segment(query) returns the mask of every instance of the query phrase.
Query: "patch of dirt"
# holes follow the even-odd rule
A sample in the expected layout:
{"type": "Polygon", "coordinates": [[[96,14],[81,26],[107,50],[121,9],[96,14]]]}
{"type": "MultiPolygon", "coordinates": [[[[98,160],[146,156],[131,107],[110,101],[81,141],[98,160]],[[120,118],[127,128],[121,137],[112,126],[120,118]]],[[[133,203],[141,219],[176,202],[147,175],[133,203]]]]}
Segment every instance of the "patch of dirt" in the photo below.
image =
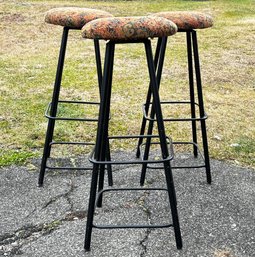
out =
{"type": "Polygon", "coordinates": [[[86,211],[76,211],[74,212],[68,213],[65,218],[64,220],[67,221],[71,221],[75,220],[84,219],[86,217],[87,213],[86,211]]]}
{"type": "Polygon", "coordinates": [[[220,250],[215,253],[215,257],[236,257],[228,250],[220,250]]]}
{"type": "Polygon", "coordinates": [[[4,15],[0,18],[0,22],[13,23],[20,22],[24,22],[26,20],[25,16],[19,13],[16,13],[12,14],[4,15]]]}

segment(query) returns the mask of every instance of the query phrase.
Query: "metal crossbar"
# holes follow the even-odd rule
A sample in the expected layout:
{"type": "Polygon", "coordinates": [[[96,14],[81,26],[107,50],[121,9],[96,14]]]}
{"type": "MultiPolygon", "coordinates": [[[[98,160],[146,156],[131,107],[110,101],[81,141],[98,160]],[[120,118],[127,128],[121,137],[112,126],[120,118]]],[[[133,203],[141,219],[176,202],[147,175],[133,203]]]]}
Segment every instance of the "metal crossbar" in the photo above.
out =
{"type": "MultiPolygon", "coordinates": [[[[98,122],[98,118],[77,118],[61,117],[57,117],[57,113],[56,116],[52,116],[50,113],[51,108],[52,104],[51,102],[50,102],[45,112],[45,117],[47,117],[49,119],[57,120],[74,121],[81,121],[94,122],[98,122]]],[[[85,105],[95,105],[99,107],[100,103],[96,102],[77,101],[65,100],[59,100],[58,103],[78,104],[85,105]]]]}
{"type": "MultiPolygon", "coordinates": [[[[169,156],[163,159],[153,160],[146,160],[138,159],[134,161],[127,161],[121,160],[123,161],[106,160],[102,161],[96,160],[95,155],[95,148],[92,152],[89,158],[89,160],[91,163],[98,164],[107,164],[116,165],[131,164],[135,164],[154,163],[162,163],[167,162],[172,160],[174,155],[171,140],[169,137],[166,137],[167,144],[169,145],[169,156]]],[[[124,139],[135,139],[144,138],[148,139],[149,138],[153,139],[158,138],[159,140],[159,136],[157,135],[130,135],[126,136],[110,136],[108,137],[109,141],[113,139],[121,140],[124,139]]]]}
{"type": "MultiPolygon", "coordinates": [[[[205,112],[203,117],[198,117],[180,118],[168,118],[164,117],[164,122],[175,121],[198,121],[205,120],[209,117],[208,116],[205,112]]],[[[192,103],[189,101],[161,101],[160,104],[163,105],[176,105],[181,104],[185,105],[189,105],[192,103]]],[[[148,115],[148,111],[146,111],[146,104],[144,104],[143,107],[143,115],[146,120],[152,121],[156,121],[156,119],[149,116],[148,115]]],[[[195,102],[194,105],[198,106],[199,108],[199,104],[195,102]]],[[[150,104],[151,107],[152,103],[152,101],[150,104]]]]}

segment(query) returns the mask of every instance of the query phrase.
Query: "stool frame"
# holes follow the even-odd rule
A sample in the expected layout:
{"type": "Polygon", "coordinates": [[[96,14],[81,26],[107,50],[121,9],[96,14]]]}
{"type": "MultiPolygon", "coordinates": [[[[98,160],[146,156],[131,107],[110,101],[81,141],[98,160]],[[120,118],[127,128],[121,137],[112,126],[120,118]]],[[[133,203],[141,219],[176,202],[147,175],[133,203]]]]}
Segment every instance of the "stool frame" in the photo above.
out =
{"type": "MultiPolygon", "coordinates": [[[[193,144],[193,152],[195,159],[198,155],[199,152],[205,164],[201,165],[197,165],[173,166],[172,169],[185,168],[205,168],[206,174],[207,183],[211,185],[211,180],[210,161],[209,156],[207,136],[206,125],[205,120],[207,119],[207,115],[204,110],[203,96],[201,78],[199,58],[197,38],[196,30],[179,30],[178,32],[186,32],[187,47],[188,67],[189,81],[190,101],[173,101],[161,102],[161,104],[190,104],[191,114],[191,118],[174,118],[170,119],[164,118],[164,122],[191,121],[192,129],[192,142],[173,142],[173,144],[193,144]],[[200,121],[203,147],[203,156],[201,153],[198,146],[197,139],[197,129],[196,122],[200,121]],[[195,70],[197,93],[198,99],[198,103],[196,103],[195,98],[194,82],[193,67],[193,59],[194,61],[195,70]],[[196,105],[199,109],[199,117],[196,117],[196,113],[195,111],[196,105]]],[[[144,136],[145,132],[147,119],[149,123],[147,131],[147,135],[151,135],[153,131],[153,125],[155,121],[155,111],[152,104],[151,99],[151,88],[149,85],[146,101],[144,105],[143,112],[144,113],[142,122],[140,130],[140,134],[144,136]],[[152,105],[150,114],[149,111],[150,105],[152,105]]],[[[147,168],[155,169],[159,169],[163,167],[155,167],[150,166],[146,163],[144,163],[142,169],[140,181],[140,185],[144,185],[146,173],[147,168]]],[[[145,149],[142,157],[144,160],[148,159],[149,154],[150,150],[150,138],[147,138],[145,145],[145,149]]],[[[163,44],[159,39],[156,50],[154,62],[156,67],[159,61],[160,44],[163,44]]],[[[138,142],[137,150],[136,155],[138,159],[141,155],[140,147],[143,143],[143,139],[141,137],[138,142]]]]}
{"type": "MultiPolygon", "coordinates": [[[[93,228],[105,229],[138,228],[153,228],[174,226],[176,244],[178,249],[182,249],[182,241],[178,215],[177,210],[177,205],[176,196],[172,173],[170,161],[171,157],[168,149],[167,138],[165,134],[164,124],[162,114],[158,90],[158,82],[161,75],[156,73],[152,55],[151,42],[148,38],[143,40],[135,41],[128,41],[120,42],[111,40],[107,42],[106,47],[103,79],[102,88],[102,97],[100,105],[99,119],[98,126],[95,150],[91,159],[93,166],[87,220],[84,247],[86,251],[90,251],[92,231],[93,228]],[[125,44],[127,43],[143,43],[145,48],[148,68],[149,71],[151,91],[153,96],[153,105],[155,109],[155,113],[157,118],[158,130],[158,135],[160,142],[162,157],[161,161],[164,166],[164,170],[167,188],[119,188],[103,189],[103,176],[105,164],[109,163],[114,164],[150,163],[150,160],[138,160],[134,162],[130,161],[130,162],[125,161],[117,163],[107,161],[107,145],[109,141],[109,137],[108,133],[111,97],[112,80],[115,46],[117,44],[125,44]],[[170,206],[173,224],[149,225],[97,225],[93,223],[94,214],[96,206],[101,206],[103,193],[107,191],[117,191],[119,190],[164,190],[168,192],[170,206]]],[[[159,66],[162,66],[166,47],[167,38],[163,38],[160,48],[162,57],[159,66]]],[[[143,136],[144,138],[153,137],[150,135],[148,136],[143,136]]]]}
{"type": "MultiPolygon", "coordinates": [[[[46,169],[65,170],[92,170],[92,166],[78,167],[54,167],[47,165],[47,161],[50,156],[52,145],[89,145],[93,146],[96,144],[93,142],[54,142],[53,138],[55,123],[58,120],[72,121],[91,122],[98,122],[98,118],[79,118],[57,117],[57,111],[59,103],[75,104],[90,105],[100,105],[100,103],[96,102],[77,101],[63,100],[59,100],[60,91],[66,51],[68,38],[69,30],[78,30],[67,27],[63,27],[63,30],[60,48],[57,68],[54,87],[53,89],[52,100],[49,104],[46,110],[45,115],[48,119],[48,124],[46,134],[45,141],[38,182],[39,187],[43,186],[44,178],[46,169]]],[[[98,81],[100,97],[101,97],[102,70],[101,61],[99,41],[95,38],[94,43],[95,53],[98,81]]],[[[111,165],[107,165],[108,175],[108,182],[110,186],[113,184],[111,165]]],[[[110,161],[110,153],[111,152],[107,151],[107,157],[110,161]]]]}

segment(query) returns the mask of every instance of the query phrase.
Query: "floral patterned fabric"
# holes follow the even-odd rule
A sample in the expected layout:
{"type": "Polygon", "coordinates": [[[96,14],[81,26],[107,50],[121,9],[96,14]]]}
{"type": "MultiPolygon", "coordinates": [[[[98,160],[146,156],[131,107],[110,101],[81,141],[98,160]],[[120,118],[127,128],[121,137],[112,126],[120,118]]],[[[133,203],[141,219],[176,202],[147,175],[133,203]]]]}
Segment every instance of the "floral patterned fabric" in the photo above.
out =
{"type": "Polygon", "coordinates": [[[171,12],[161,12],[150,15],[151,16],[163,17],[170,20],[176,24],[179,30],[180,29],[186,30],[197,29],[201,29],[211,27],[213,26],[213,20],[211,16],[199,12],[183,11],[175,11],[171,12]]]}
{"type": "Polygon", "coordinates": [[[46,14],[45,18],[45,22],[56,25],[60,25],[66,27],[77,29],[81,29],[85,24],[95,19],[107,17],[113,17],[113,15],[107,12],[100,10],[86,8],[72,7],[65,7],[61,8],[56,8],[49,10],[46,14]]]}
{"type": "Polygon", "coordinates": [[[125,17],[105,18],[94,20],[86,24],[82,29],[82,36],[85,38],[96,39],[115,40],[119,41],[134,40],[149,38],[158,37],[169,36],[174,34],[178,31],[176,25],[172,22],[164,18],[160,17],[145,16],[143,17],[125,17]]]}

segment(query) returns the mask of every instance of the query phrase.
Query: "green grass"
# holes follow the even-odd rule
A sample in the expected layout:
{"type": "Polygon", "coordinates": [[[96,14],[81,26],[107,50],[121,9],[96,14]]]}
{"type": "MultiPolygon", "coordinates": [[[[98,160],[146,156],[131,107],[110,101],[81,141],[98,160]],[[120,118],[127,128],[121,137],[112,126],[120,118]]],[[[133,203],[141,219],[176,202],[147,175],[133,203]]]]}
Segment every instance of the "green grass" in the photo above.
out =
{"type": "MultiPolygon", "coordinates": [[[[254,167],[255,152],[254,148],[255,136],[255,84],[254,57],[255,1],[249,0],[181,1],[152,1],[41,1],[37,0],[0,2],[0,145],[1,149],[0,166],[23,163],[35,154],[41,157],[47,121],[44,117],[45,108],[50,100],[54,79],[62,28],[44,23],[45,12],[51,8],[61,6],[79,6],[102,9],[111,12],[116,16],[133,15],[146,15],[154,12],[172,10],[197,10],[211,14],[215,21],[214,28],[198,31],[198,35],[206,112],[210,115],[207,122],[210,153],[213,158],[231,160],[254,167]],[[237,143],[238,147],[230,146],[237,143]]],[[[148,83],[146,63],[143,57],[144,51],[142,46],[123,46],[117,46],[113,84],[113,107],[110,134],[138,134],[141,117],[141,104],[144,100],[148,83]]],[[[78,31],[71,31],[68,46],[61,95],[61,99],[75,99],[87,101],[98,101],[98,94],[96,70],[94,60],[93,43],[89,40],[82,40],[78,31]]],[[[187,98],[187,76],[185,41],[184,35],[178,34],[169,39],[162,81],[161,99],[177,99],[181,97],[187,98]]],[[[56,138],[63,140],[91,140],[95,134],[95,124],[84,125],[78,122],[59,122],[56,127],[56,138]]],[[[175,139],[185,139],[190,138],[189,125],[167,124],[167,132],[175,139]]],[[[92,111],[64,106],[59,109],[62,114],[75,115],[91,115],[92,111]]],[[[135,145],[121,144],[124,149],[133,148],[135,145]]],[[[155,39],[152,44],[155,48],[155,39]]],[[[104,47],[102,42],[102,52],[104,47]]]]}
{"type": "Polygon", "coordinates": [[[29,152],[20,150],[11,150],[7,151],[4,151],[2,154],[0,151],[0,167],[2,166],[6,166],[14,164],[20,165],[26,163],[27,160],[33,157],[38,157],[38,153],[29,152]]]}
{"type": "Polygon", "coordinates": [[[255,140],[251,138],[244,137],[240,137],[236,142],[236,143],[231,144],[230,147],[233,149],[230,149],[230,152],[235,156],[235,160],[238,160],[242,162],[246,162],[253,166],[255,165],[255,160],[254,156],[255,150],[255,140]]]}

